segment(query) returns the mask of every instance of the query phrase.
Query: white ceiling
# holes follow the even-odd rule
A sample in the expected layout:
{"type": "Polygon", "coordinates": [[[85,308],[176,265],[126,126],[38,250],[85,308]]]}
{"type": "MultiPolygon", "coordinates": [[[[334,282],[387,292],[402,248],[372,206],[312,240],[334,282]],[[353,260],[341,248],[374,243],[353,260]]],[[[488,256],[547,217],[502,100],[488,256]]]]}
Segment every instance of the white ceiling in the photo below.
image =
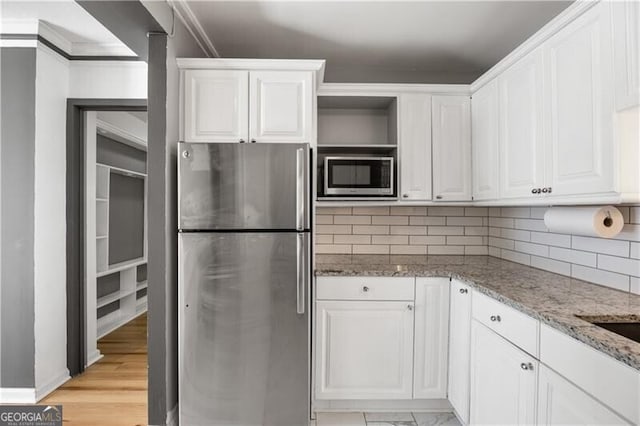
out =
{"type": "MultiPolygon", "coordinates": [[[[76,55],[112,55],[135,56],[135,54],[90,14],[73,0],[49,0],[42,1],[20,0],[0,0],[0,33],[15,33],[29,27],[29,25],[37,21],[42,21],[55,33],[68,42],[68,46],[58,46],[69,53],[76,55]]],[[[56,40],[49,40],[57,45],[56,40]]]]}
{"type": "Polygon", "coordinates": [[[325,82],[380,82],[469,83],[496,63],[571,3],[567,1],[296,1],[204,1],[186,0],[188,5],[221,57],[327,59],[325,82]]]}

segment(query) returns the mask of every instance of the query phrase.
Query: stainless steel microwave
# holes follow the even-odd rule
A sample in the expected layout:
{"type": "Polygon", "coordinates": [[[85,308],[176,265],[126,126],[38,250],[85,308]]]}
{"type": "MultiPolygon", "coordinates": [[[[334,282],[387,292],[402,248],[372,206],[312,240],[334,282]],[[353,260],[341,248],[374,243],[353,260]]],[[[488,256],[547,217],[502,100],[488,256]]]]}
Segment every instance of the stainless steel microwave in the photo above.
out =
{"type": "Polygon", "coordinates": [[[347,156],[327,156],[324,160],[324,196],[390,196],[394,195],[394,157],[347,156]]]}

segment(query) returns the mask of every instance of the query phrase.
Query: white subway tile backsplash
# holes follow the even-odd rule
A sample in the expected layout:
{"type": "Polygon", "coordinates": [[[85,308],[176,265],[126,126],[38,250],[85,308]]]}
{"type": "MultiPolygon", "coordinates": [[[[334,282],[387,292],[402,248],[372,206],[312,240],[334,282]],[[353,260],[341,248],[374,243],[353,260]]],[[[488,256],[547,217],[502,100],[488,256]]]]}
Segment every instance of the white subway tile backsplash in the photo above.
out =
{"type": "Polygon", "coordinates": [[[380,235],[384,235],[389,234],[389,225],[353,225],[353,234],[359,234],[380,235]]]}
{"type": "Polygon", "coordinates": [[[411,235],[409,239],[411,245],[446,245],[446,236],[433,236],[411,235]]]}
{"type": "Polygon", "coordinates": [[[530,218],[530,207],[502,207],[501,210],[501,217],[520,218],[530,218]]]}
{"type": "Polygon", "coordinates": [[[545,270],[563,275],[570,276],[571,270],[571,264],[566,262],[556,260],[543,257],[531,256],[531,261],[530,266],[545,270]]]}
{"type": "Polygon", "coordinates": [[[391,207],[390,212],[391,215],[406,215],[425,216],[427,212],[427,207],[407,206],[401,207],[391,207]]]}
{"type": "Polygon", "coordinates": [[[427,254],[432,255],[464,255],[465,246],[443,246],[431,245],[427,247],[427,254]]]}
{"type": "Polygon", "coordinates": [[[564,247],[568,248],[571,247],[571,236],[562,234],[549,233],[531,232],[531,237],[530,241],[535,243],[546,244],[551,246],[564,247]]]}
{"type": "Polygon", "coordinates": [[[427,231],[427,226],[390,226],[390,234],[413,235],[426,235],[427,231]]]}
{"type": "Polygon", "coordinates": [[[389,245],[354,245],[352,250],[353,254],[389,254],[389,245]]]}
{"type": "Polygon", "coordinates": [[[630,252],[630,246],[629,242],[625,241],[579,236],[572,236],[572,248],[586,251],[602,253],[606,253],[617,256],[628,257],[630,252]]]}
{"type": "Polygon", "coordinates": [[[391,225],[409,225],[409,216],[372,216],[372,224],[391,225]]]}
{"type": "Polygon", "coordinates": [[[584,265],[585,266],[596,267],[597,263],[597,255],[594,253],[569,249],[556,247],[550,247],[549,253],[549,257],[558,260],[576,264],[584,265]]]}
{"type": "Polygon", "coordinates": [[[483,221],[481,217],[470,217],[446,217],[446,224],[450,226],[482,226],[483,221]]]}
{"type": "Polygon", "coordinates": [[[371,244],[371,240],[372,236],[370,235],[333,235],[333,242],[336,244],[371,244]]]}
{"type": "Polygon", "coordinates": [[[458,226],[457,227],[451,226],[428,226],[428,235],[464,235],[464,227],[458,226]]]}
{"type": "MultiPolygon", "coordinates": [[[[389,215],[390,208],[381,206],[379,207],[353,207],[353,215],[389,215]]],[[[317,210],[325,210],[323,208],[317,210]]]]}
{"type": "Polygon", "coordinates": [[[409,221],[410,225],[446,225],[446,217],[421,216],[410,216],[409,221]]]}
{"type": "Polygon", "coordinates": [[[366,216],[344,215],[334,215],[334,224],[350,224],[367,225],[371,224],[371,216],[366,216]]]}
{"type": "Polygon", "coordinates": [[[624,291],[630,291],[630,278],[629,276],[579,265],[572,264],[571,269],[571,276],[578,279],[591,282],[624,291]]]}
{"type": "Polygon", "coordinates": [[[465,207],[428,207],[428,216],[465,216],[465,207]]]}
{"type": "Polygon", "coordinates": [[[319,208],[316,218],[316,252],[324,254],[352,254],[453,255],[487,255],[500,258],[622,290],[640,294],[640,205],[619,206],[625,220],[623,231],[616,238],[606,239],[547,232],[543,219],[547,207],[458,207],[440,206],[426,207],[416,206],[319,208]]]}
{"type": "Polygon", "coordinates": [[[409,244],[409,237],[406,235],[373,235],[371,238],[371,244],[405,245],[409,244]]]}
{"type": "Polygon", "coordinates": [[[515,241],[515,247],[514,247],[516,251],[537,256],[548,257],[549,253],[549,246],[531,243],[519,241],[515,241]]]}
{"type": "Polygon", "coordinates": [[[500,237],[521,241],[530,241],[530,231],[515,229],[502,228],[500,237]]]}
{"type": "Polygon", "coordinates": [[[530,265],[530,255],[518,252],[505,249],[501,249],[501,256],[502,258],[510,261],[527,265],[530,265]]]}
{"type": "Polygon", "coordinates": [[[640,261],[636,259],[632,259],[613,256],[598,254],[597,265],[598,269],[601,269],[620,273],[631,276],[640,277],[640,261]]]}

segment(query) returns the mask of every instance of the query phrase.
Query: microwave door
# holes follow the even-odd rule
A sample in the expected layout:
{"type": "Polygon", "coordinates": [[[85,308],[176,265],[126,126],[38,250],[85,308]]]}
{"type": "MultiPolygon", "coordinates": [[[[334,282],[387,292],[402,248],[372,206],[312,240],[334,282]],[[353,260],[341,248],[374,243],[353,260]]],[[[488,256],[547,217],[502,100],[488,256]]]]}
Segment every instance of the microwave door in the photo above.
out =
{"type": "Polygon", "coordinates": [[[393,195],[393,165],[394,161],[393,157],[325,157],[324,177],[325,183],[325,195],[393,195]]]}

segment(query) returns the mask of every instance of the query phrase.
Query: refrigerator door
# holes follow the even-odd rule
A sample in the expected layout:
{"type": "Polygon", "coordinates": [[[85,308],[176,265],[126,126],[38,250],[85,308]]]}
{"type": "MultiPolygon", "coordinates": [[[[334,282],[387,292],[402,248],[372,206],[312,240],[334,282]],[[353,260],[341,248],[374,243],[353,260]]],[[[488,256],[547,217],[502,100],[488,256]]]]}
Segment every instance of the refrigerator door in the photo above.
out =
{"type": "Polygon", "coordinates": [[[180,425],[300,426],[309,424],[309,358],[310,351],[309,320],[309,233],[226,233],[180,233],[179,238],[179,373],[180,425]]]}
{"type": "Polygon", "coordinates": [[[179,178],[178,183],[179,228],[183,230],[231,230],[242,229],[257,230],[261,229],[304,230],[309,229],[310,156],[308,144],[267,143],[178,143],[179,178]]]}

